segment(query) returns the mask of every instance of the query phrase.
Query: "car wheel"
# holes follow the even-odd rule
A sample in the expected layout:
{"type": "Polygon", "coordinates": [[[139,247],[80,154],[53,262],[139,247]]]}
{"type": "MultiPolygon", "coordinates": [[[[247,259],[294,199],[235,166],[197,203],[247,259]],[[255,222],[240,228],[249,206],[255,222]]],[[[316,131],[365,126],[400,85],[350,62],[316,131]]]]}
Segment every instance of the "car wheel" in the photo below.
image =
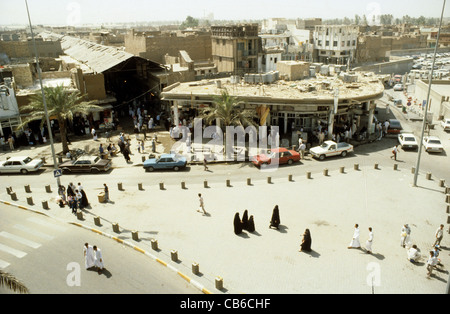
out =
{"type": "Polygon", "coordinates": [[[177,166],[176,166],[172,169],[175,171],[179,171],[181,169],[177,166]]]}
{"type": "Polygon", "coordinates": [[[27,174],[28,172],[29,171],[25,169],[21,169],[20,172],[22,174],[27,174]]]}
{"type": "Polygon", "coordinates": [[[347,155],[347,151],[343,151],[341,154],[342,157],[345,157],[347,155]]]}
{"type": "Polygon", "coordinates": [[[320,155],[319,158],[319,160],[323,161],[325,159],[325,155],[320,155]]]}
{"type": "Polygon", "coordinates": [[[293,162],[292,158],[291,160],[290,158],[287,163],[289,164],[287,165],[291,165],[293,162]]]}
{"type": "Polygon", "coordinates": [[[147,167],[146,170],[148,172],[153,172],[154,170],[154,168],[152,167],[147,167]]]}
{"type": "Polygon", "coordinates": [[[100,172],[99,169],[95,168],[92,168],[90,171],[91,173],[96,174],[100,172]]]}

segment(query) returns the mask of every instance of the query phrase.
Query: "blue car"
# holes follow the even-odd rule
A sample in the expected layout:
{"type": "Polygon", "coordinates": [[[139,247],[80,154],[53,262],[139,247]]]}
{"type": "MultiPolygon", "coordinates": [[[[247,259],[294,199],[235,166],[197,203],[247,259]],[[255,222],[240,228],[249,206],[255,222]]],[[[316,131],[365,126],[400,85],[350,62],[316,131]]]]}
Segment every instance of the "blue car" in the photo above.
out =
{"type": "Polygon", "coordinates": [[[163,154],[158,158],[154,158],[148,159],[144,161],[143,166],[146,171],[153,171],[156,169],[173,169],[174,171],[178,171],[181,169],[186,167],[187,161],[185,157],[175,154],[163,154]]]}

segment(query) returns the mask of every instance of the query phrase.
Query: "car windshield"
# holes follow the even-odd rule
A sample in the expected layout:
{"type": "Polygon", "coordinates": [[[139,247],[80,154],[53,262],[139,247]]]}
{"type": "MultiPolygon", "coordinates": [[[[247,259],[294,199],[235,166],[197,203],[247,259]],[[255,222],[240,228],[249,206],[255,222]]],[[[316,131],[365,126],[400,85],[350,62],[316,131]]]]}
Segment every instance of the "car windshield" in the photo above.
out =
{"type": "Polygon", "coordinates": [[[24,159],[23,162],[25,164],[27,164],[31,162],[33,160],[29,157],[28,157],[24,159]]]}
{"type": "Polygon", "coordinates": [[[391,127],[400,127],[400,123],[397,121],[391,121],[390,124],[391,127]]]}
{"type": "Polygon", "coordinates": [[[321,146],[322,148],[327,149],[328,148],[328,144],[327,143],[323,143],[321,146]]]}
{"type": "Polygon", "coordinates": [[[411,137],[405,137],[405,141],[409,141],[414,142],[415,140],[415,138],[411,137]]]}
{"type": "Polygon", "coordinates": [[[442,143],[438,140],[429,140],[429,143],[432,144],[436,144],[440,145],[442,143]]]}

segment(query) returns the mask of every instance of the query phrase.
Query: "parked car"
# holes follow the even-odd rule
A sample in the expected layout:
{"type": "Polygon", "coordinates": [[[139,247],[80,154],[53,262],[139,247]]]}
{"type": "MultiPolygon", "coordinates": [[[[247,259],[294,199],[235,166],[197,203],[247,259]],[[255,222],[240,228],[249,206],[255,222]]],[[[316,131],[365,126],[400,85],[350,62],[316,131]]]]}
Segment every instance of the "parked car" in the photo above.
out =
{"type": "Polygon", "coordinates": [[[407,133],[403,133],[398,135],[398,140],[403,150],[410,149],[417,150],[418,148],[418,143],[416,137],[413,135],[415,134],[407,133]]]}
{"type": "Polygon", "coordinates": [[[157,169],[173,169],[174,171],[178,171],[186,167],[187,163],[187,159],[181,155],[175,154],[163,154],[158,158],[152,158],[145,160],[143,164],[143,168],[147,171],[153,171],[157,169]]]}
{"type": "Polygon", "coordinates": [[[443,152],[444,150],[443,146],[441,143],[439,138],[435,136],[427,136],[423,138],[423,144],[426,152],[443,152]]]}
{"type": "Polygon", "coordinates": [[[19,156],[17,157],[11,157],[4,161],[0,161],[0,173],[19,173],[26,174],[30,172],[35,172],[39,170],[43,165],[43,159],[33,159],[29,157],[25,156],[19,156]]]}
{"type": "Polygon", "coordinates": [[[253,157],[252,158],[252,163],[256,166],[260,166],[264,164],[270,164],[274,163],[283,164],[291,164],[295,162],[300,160],[300,155],[298,152],[281,147],[279,148],[269,150],[271,151],[267,154],[259,154],[253,157]]]}
{"type": "Polygon", "coordinates": [[[98,156],[83,155],[77,159],[65,162],[59,165],[59,167],[64,173],[81,172],[88,172],[93,173],[106,172],[111,168],[112,164],[111,160],[107,159],[103,159],[98,156]]]}
{"type": "Polygon", "coordinates": [[[322,145],[314,147],[309,150],[313,157],[320,159],[318,160],[323,160],[327,157],[340,155],[344,157],[349,153],[353,152],[353,145],[343,142],[338,143],[331,141],[325,141],[322,145]]]}
{"type": "Polygon", "coordinates": [[[399,134],[403,128],[402,127],[400,121],[399,121],[395,119],[390,119],[389,122],[389,126],[387,132],[389,134],[399,134]]]}
{"type": "Polygon", "coordinates": [[[441,121],[441,125],[445,131],[450,130],[450,120],[449,118],[445,118],[441,121]]]}
{"type": "Polygon", "coordinates": [[[403,89],[403,85],[401,84],[395,84],[393,89],[395,90],[393,91],[402,91],[403,89]]]}

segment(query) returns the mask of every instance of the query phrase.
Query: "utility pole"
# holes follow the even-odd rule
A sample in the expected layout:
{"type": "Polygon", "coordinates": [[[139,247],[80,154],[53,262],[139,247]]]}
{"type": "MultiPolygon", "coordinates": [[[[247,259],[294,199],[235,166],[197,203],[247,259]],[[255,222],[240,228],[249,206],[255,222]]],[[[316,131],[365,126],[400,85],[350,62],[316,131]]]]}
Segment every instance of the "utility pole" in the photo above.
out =
{"type": "MultiPolygon", "coordinates": [[[[33,30],[30,16],[29,11],[27,0],[25,0],[29,24],[31,33],[34,50],[36,60],[36,64],[41,90],[43,101],[44,109],[49,137],[52,154],[55,171],[58,169],[58,165],[55,152],[52,132],[49,119],[46,100],[43,85],[41,71],[39,63],[39,58],[37,49],[33,30]]],[[[57,177],[57,189],[60,185],[60,179],[61,178],[57,177]]]]}
{"type": "Polygon", "coordinates": [[[413,186],[416,187],[417,185],[417,180],[419,169],[422,150],[424,133],[426,124],[428,111],[430,94],[431,88],[434,69],[436,56],[439,40],[445,5],[446,0],[444,0],[443,3],[440,21],[439,27],[436,40],[432,65],[429,77],[428,87],[427,98],[424,111],[424,115],[421,134],[418,151],[418,156],[414,175],[414,179],[413,186]]]}

